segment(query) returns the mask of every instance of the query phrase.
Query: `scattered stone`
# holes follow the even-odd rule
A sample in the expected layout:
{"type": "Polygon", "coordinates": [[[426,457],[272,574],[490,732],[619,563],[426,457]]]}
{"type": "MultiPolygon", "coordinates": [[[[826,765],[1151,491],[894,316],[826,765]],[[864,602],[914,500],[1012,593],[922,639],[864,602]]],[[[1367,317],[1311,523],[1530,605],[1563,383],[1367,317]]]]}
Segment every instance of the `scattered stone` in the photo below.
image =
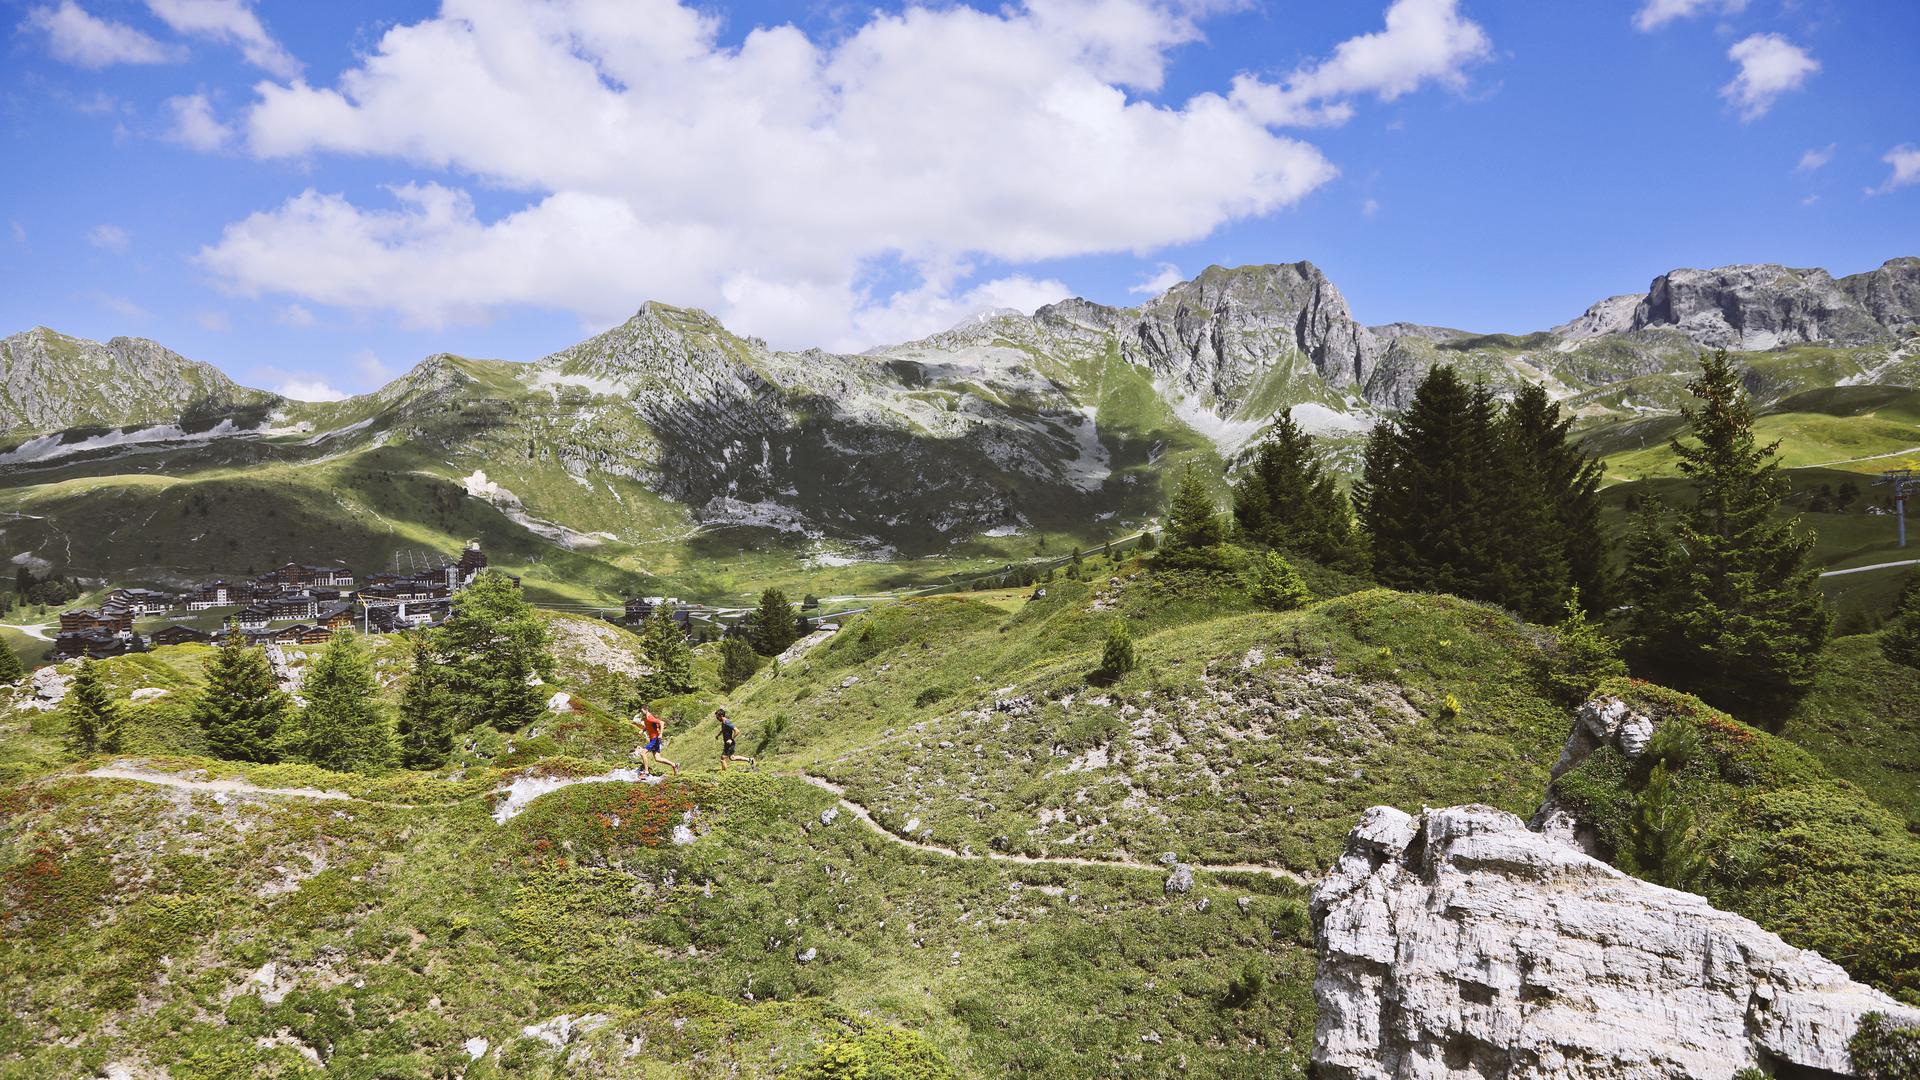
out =
{"type": "Polygon", "coordinates": [[[1168,895],[1189,893],[1193,887],[1193,868],[1187,864],[1175,864],[1171,873],[1164,883],[1163,890],[1168,895]]]}
{"type": "Polygon", "coordinates": [[[1743,917],[1714,909],[1704,898],[1643,882],[1560,842],[1530,831],[1513,815],[1483,805],[1426,811],[1418,820],[1392,807],[1372,807],[1350,834],[1344,855],[1312,893],[1311,914],[1320,961],[1314,989],[1320,1012],[1313,1059],[1318,1075],[1336,1080],[1391,1076],[1430,1078],[1625,1078],[1681,1076],[1726,1080],[1743,1067],[1764,1067],[1774,1075],[1852,1075],[1846,1044],[1866,1011],[1886,1013],[1897,1025],[1920,1025],[1920,1012],[1850,979],[1839,966],[1814,953],[1795,949],[1743,917]]]}
{"type": "Polygon", "coordinates": [[[1149,1031],[1141,1036],[1140,1041],[1144,1043],[1159,1045],[1164,1041],[1157,1031],[1149,1031]]]}
{"type": "Polygon", "coordinates": [[[830,825],[836,820],[839,815],[839,808],[835,806],[822,811],[819,817],[819,821],[823,826],[830,825]]]}
{"type": "Polygon", "coordinates": [[[572,707],[572,695],[566,691],[556,691],[547,701],[546,706],[547,710],[554,713],[563,713],[570,712],[572,707]]]}
{"type": "Polygon", "coordinates": [[[1210,899],[1203,897],[1196,901],[1194,906],[1197,913],[1204,913],[1210,909],[1210,899]]]}
{"type": "Polygon", "coordinates": [[[812,946],[797,954],[796,960],[800,963],[810,963],[817,958],[817,949],[812,946]]]}
{"type": "Polygon", "coordinates": [[[1236,899],[1236,903],[1241,913],[1245,914],[1249,912],[1251,905],[1251,900],[1247,897],[1243,896],[1236,899]]]}
{"type": "Polygon", "coordinates": [[[157,699],[168,695],[169,691],[163,688],[153,687],[141,687],[130,692],[129,697],[130,702],[138,703],[157,699]]]}

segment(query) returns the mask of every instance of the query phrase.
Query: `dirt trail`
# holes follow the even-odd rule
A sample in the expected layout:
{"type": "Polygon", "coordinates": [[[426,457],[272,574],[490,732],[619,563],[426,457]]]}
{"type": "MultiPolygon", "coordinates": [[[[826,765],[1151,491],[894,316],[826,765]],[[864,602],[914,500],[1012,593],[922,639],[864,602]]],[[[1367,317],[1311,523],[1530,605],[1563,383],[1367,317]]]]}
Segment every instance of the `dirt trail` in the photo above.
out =
{"type": "Polygon", "coordinates": [[[147,770],[101,767],[85,773],[87,777],[121,779],[192,791],[216,793],[278,796],[337,801],[360,801],[344,792],[311,788],[268,788],[237,780],[192,780],[172,774],[147,770]]]}
{"type": "MultiPolygon", "coordinates": [[[[1036,856],[997,852],[964,852],[945,846],[918,841],[895,833],[878,823],[864,807],[848,798],[841,786],[818,776],[802,774],[801,779],[834,795],[840,806],[870,828],[893,842],[924,852],[954,859],[998,861],[1030,865],[1068,865],[1101,868],[1115,868],[1166,873],[1169,868],[1161,864],[1115,859],[1099,859],[1075,856],[1036,856]]],[[[1310,880],[1289,869],[1259,864],[1216,864],[1190,863],[1195,871],[1253,873],[1286,880],[1303,885],[1312,885],[1310,880]]]]}
{"type": "Polygon", "coordinates": [[[1895,568],[1920,564],[1920,559],[1909,559],[1874,564],[1824,572],[1818,575],[1823,578],[1847,575],[1884,569],[1895,568]]]}

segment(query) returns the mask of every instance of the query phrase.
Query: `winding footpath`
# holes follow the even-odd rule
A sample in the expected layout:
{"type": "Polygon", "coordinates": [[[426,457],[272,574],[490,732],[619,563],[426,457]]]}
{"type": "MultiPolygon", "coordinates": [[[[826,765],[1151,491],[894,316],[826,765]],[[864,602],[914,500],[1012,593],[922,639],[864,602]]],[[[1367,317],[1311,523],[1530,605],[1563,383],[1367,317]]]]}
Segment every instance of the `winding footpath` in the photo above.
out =
{"type": "Polygon", "coordinates": [[[335,801],[361,801],[344,792],[311,788],[268,788],[237,780],[191,780],[174,774],[145,770],[105,767],[100,767],[83,774],[88,777],[127,780],[183,790],[223,794],[264,795],[335,801]]]}
{"type": "MultiPolygon", "coordinates": [[[[959,860],[996,861],[1028,865],[1064,865],[1167,873],[1169,867],[1159,864],[1117,859],[1100,859],[1076,856],[1035,856],[1012,853],[963,851],[902,836],[877,822],[865,807],[847,797],[843,787],[822,777],[801,773],[801,779],[835,796],[840,807],[882,836],[900,845],[926,853],[959,860]]],[[[1311,880],[1289,869],[1261,864],[1241,863],[1224,864],[1188,863],[1195,871],[1252,873],[1285,880],[1305,886],[1313,884],[1311,880]]]]}

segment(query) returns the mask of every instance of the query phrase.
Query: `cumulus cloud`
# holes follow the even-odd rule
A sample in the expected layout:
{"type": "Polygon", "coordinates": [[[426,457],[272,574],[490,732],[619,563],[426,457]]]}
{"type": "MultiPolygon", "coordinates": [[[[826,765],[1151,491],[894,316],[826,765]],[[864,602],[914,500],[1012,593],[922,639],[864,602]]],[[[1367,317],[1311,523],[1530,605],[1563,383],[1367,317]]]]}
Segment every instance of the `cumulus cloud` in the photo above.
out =
{"type": "Polygon", "coordinates": [[[222,148],[233,136],[233,130],[216,118],[206,94],[194,94],[170,98],[167,104],[173,115],[173,124],[167,136],[173,140],[200,151],[213,151],[222,148]]]}
{"type": "Polygon", "coordinates": [[[289,79],[299,75],[301,64],[270,36],[247,0],[147,0],[147,7],[172,29],[183,35],[206,38],[237,46],[249,63],[278,78],[289,79]]]}
{"type": "Polygon", "coordinates": [[[1490,57],[1493,43],[1480,26],[1461,15],[1456,0],[1396,0],[1386,11],[1384,30],[1343,41],[1326,61],[1299,69],[1278,84],[1269,84],[1247,75],[1235,80],[1234,94],[1264,121],[1273,124],[1341,124],[1352,117],[1354,99],[1370,95],[1389,102],[1432,82],[1457,90],[1465,85],[1465,68],[1490,57]]]}
{"type": "Polygon", "coordinates": [[[117,64],[148,64],[174,62],[185,58],[184,50],[158,41],[140,30],[122,23],[99,18],[89,13],[73,0],[62,0],[58,5],[33,8],[28,13],[22,29],[36,29],[46,33],[51,52],[58,59],[81,67],[101,68],[117,64]]]}
{"type": "Polygon", "coordinates": [[[1823,148],[1811,148],[1803,152],[1796,167],[1796,171],[1802,173],[1809,173],[1819,170],[1831,162],[1837,150],[1837,144],[1830,144],[1823,148]]]}
{"type": "Polygon", "coordinates": [[[282,325],[298,329],[310,328],[316,324],[316,318],[310,310],[300,304],[290,304],[282,307],[275,313],[275,321],[282,325]]]}
{"type": "Polygon", "coordinates": [[[1765,114],[1781,95],[1801,87],[1808,78],[1820,70],[1820,64],[1807,51],[1775,33],[1753,34],[1734,44],[1727,54],[1739,67],[1736,77],[1721,89],[1721,95],[1740,110],[1743,121],[1751,121],[1765,114]]]}
{"type": "Polygon", "coordinates": [[[1634,24],[1640,31],[1652,31],[1672,21],[1697,15],[1710,11],[1716,11],[1726,14],[1736,14],[1744,10],[1748,0],[1648,0],[1634,16],[1634,24]]]}
{"type": "Polygon", "coordinates": [[[1920,183],[1920,146],[1906,144],[1893,148],[1880,159],[1891,166],[1892,170],[1887,179],[1878,187],[1866,189],[1869,195],[1887,194],[1897,189],[1920,183]]]}
{"type": "Polygon", "coordinates": [[[1128,288],[1129,293],[1137,295],[1158,296],[1174,286],[1183,282],[1186,278],[1175,264],[1164,262],[1158,264],[1154,273],[1128,288]]]}
{"type": "Polygon", "coordinates": [[[1462,67],[1488,54],[1487,36],[1448,0],[1395,0],[1384,31],[1338,45],[1330,58],[1272,86],[1252,77],[1175,101],[1153,101],[1172,50],[1199,37],[1197,19],[1219,4],[1156,0],[1039,0],[989,11],[959,6],[874,14],[847,35],[816,42],[791,25],[758,29],[723,47],[715,19],[672,0],[563,0],[537,5],[445,0],[438,16],[392,29],[332,87],[263,83],[243,123],[248,150],[265,159],[341,154],[394,159],[526,195],[524,206],[484,217],[458,180],[400,183],[374,203],[313,189],[231,223],[200,261],[233,290],[391,313],[416,326],[480,320],[511,304],[570,310],[591,326],[617,322],[648,297],[710,308],[734,326],[787,345],[861,346],[938,331],[984,306],[1031,307],[1067,294],[1061,283],[1018,273],[1020,263],[1111,251],[1144,251],[1201,238],[1225,223],[1290,207],[1337,173],[1320,150],[1277,130],[1285,124],[1330,122],[1365,95],[1390,100],[1427,83],[1459,86],[1462,67]],[[905,267],[911,280],[890,291],[869,285],[875,266],[905,267]]]}
{"type": "Polygon", "coordinates": [[[119,254],[125,254],[130,247],[131,235],[125,228],[111,224],[100,224],[89,230],[87,234],[88,243],[93,247],[119,254]]]}
{"type": "Polygon", "coordinates": [[[348,395],[328,384],[323,377],[307,373],[281,373],[271,391],[284,397],[300,401],[315,402],[340,401],[348,395]]]}
{"type": "Polygon", "coordinates": [[[195,320],[202,328],[211,332],[220,333],[230,332],[232,328],[232,321],[228,312],[220,310],[207,310],[196,313],[195,320]]]}

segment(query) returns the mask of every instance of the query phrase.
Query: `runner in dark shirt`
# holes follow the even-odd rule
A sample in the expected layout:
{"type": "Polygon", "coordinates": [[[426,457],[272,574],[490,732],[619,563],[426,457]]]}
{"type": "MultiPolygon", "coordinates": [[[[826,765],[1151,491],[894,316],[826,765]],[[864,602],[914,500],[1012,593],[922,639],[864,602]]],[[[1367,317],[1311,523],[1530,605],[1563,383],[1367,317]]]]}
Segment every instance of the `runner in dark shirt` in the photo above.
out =
{"type": "Polygon", "coordinates": [[[720,771],[726,771],[729,762],[738,761],[753,764],[755,759],[751,757],[736,754],[737,728],[727,715],[725,709],[716,709],[715,715],[720,724],[719,736],[722,741],[722,754],[720,760],[720,771]]]}

